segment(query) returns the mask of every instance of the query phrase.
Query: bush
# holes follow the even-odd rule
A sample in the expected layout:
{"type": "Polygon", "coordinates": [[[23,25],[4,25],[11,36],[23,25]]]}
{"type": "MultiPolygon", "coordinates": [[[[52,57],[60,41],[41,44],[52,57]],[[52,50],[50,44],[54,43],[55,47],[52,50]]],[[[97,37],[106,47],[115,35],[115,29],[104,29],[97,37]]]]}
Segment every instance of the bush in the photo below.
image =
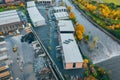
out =
{"type": "Polygon", "coordinates": [[[90,35],[85,35],[84,37],[84,41],[87,42],[88,42],[90,37],[88,36],[90,35]]]}
{"type": "Polygon", "coordinates": [[[87,69],[85,72],[85,76],[88,77],[89,75],[89,71],[87,69]]]}

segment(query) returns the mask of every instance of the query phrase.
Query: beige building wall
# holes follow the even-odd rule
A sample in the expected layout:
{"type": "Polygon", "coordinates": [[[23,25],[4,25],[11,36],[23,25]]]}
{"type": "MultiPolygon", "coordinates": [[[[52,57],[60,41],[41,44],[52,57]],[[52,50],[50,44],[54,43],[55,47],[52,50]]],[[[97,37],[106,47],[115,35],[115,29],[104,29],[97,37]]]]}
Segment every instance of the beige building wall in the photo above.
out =
{"type": "Polygon", "coordinates": [[[82,68],[83,64],[84,63],[79,62],[77,64],[76,62],[76,67],[73,68],[73,63],[68,63],[66,64],[65,69],[76,69],[74,68],[78,69],[76,68],[82,68]]]}
{"type": "Polygon", "coordinates": [[[67,63],[65,67],[65,69],[72,69],[73,68],[73,64],[71,63],[67,63]]]}
{"type": "Polygon", "coordinates": [[[76,68],[82,68],[83,64],[84,63],[79,63],[81,62],[77,63],[76,64],[76,68]]]}

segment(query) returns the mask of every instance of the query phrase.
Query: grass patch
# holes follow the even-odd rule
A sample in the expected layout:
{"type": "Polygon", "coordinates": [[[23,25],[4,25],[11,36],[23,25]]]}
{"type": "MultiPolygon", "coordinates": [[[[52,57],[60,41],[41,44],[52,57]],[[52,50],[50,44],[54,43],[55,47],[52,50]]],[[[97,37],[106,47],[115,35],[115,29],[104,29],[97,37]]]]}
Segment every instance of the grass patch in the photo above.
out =
{"type": "Polygon", "coordinates": [[[120,0],[103,0],[103,2],[108,3],[113,3],[117,5],[120,5],[120,0]]]}

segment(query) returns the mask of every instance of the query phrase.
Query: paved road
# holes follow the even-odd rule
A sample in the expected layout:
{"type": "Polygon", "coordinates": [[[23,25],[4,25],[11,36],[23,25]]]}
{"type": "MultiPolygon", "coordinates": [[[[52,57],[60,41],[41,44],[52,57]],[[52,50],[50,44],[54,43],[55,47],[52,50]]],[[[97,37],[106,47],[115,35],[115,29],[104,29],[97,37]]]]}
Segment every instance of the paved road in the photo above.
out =
{"type": "MultiPolygon", "coordinates": [[[[111,78],[113,80],[120,80],[120,75],[119,77],[120,73],[120,66],[119,68],[120,64],[120,56],[118,56],[116,55],[120,55],[120,45],[116,42],[110,37],[97,28],[84,17],[73,5],[73,4],[70,3],[69,0],[63,0],[67,3],[65,4],[72,6],[72,11],[74,11],[77,19],[79,23],[83,24],[85,26],[86,30],[86,34],[88,34],[92,36],[98,36],[99,38],[99,42],[102,47],[103,45],[103,49],[102,51],[106,53],[102,54],[104,53],[99,53],[98,50],[95,54],[94,52],[95,56],[91,56],[91,58],[93,57],[98,59],[92,61],[95,62],[93,63],[99,62],[101,63],[97,64],[103,67],[107,70],[111,72],[112,73],[111,78]],[[108,55],[107,57],[104,55],[108,55]],[[109,58],[109,60],[106,60],[107,59],[109,58]],[[117,57],[113,57],[115,56],[117,56],[117,57]],[[104,61],[105,59],[106,61],[104,61]],[[89,33],[90,32],[92,33],[89,33]],[[104,62],[101,62],[102,61],[104,62]]],[[[81,44],[81,46],[83,53],[86,52],[87,52],[87,50],[85,46],[85,44],[81,44]]],[[[93,53],[86,53],[91,55],[93,53]]]]}

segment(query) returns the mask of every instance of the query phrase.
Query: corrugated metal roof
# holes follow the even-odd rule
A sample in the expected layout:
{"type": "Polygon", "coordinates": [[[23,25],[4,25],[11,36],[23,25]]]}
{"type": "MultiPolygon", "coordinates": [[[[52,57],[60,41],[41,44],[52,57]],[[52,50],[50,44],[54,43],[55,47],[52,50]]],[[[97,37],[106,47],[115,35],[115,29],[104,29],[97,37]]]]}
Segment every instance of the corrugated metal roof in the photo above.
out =
{"type": "Polygon", "coordinates": [[[36,7],[30,7],[32,8],[27,8],[30,18],[31,18],[32,22],[34,22],[34,23],[38,21],[45,21],[44,17],[42,16],[36,7]]]}
{"type": "Polygon", "coordinates": [[[59,26],[60,31],[64,31],[65,32],[70,31],[74,32],[74,28],[73,24],[71,20],[59,20],[58,26],[59,26]]]}
{"type": "Polygon", "coordinates": [[[60,7],[53,7],[54,11],[55,10],[67,9],[67,8],[63,6],[58,6],[60,7]]]}
{"type": "Polygon", "coordinates": [[[27,3],[27,7],[35,7],[35,2],[33,1],[28,1],[27,3]]]}
{"type": "Polygon", "coordinates": [[[56,12],[58,13],[54,13],[55,18],[58,20],[61,18],[69,19],[69,16],[67,12],[56,12]]]}
{"type": "Polygon", "coordinates": [[[20,19],[18,15],[16,10],[12,10],[8,11],[0,12],[0,25],[8,24],[11,23],[20,22],[20,19]]]}
{"type": "Polygon", "coordinates": [[[16,13],[18,11],[14,10],[7,10],[9,11],[0,12],[0,15],[12,13],[16,13]]]}
{"type": "Polygon", "coordinates": [[[63,55],[64,53],[65,63],[70,63],[83,62],[83,59],[78,47],[76,42],[72,33],[66,34],[68,33],[62,33],[60,34],[62,43],[63,51],[64,52],[63,55]]]}

